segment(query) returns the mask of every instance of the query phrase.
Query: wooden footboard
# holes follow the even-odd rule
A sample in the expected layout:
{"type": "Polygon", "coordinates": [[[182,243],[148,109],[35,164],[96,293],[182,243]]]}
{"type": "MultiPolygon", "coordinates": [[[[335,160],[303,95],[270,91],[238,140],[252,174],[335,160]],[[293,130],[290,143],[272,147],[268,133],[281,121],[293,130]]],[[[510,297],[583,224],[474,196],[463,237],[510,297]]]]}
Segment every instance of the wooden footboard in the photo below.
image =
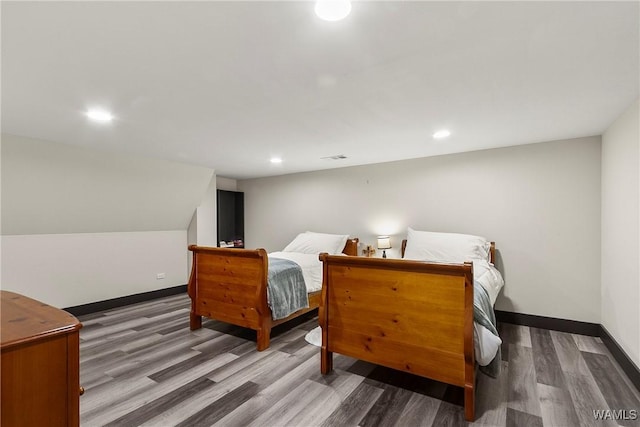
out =
{"type": "MultiPolygon", "coordinates": [[[[257,350],[261,351],[269,347],[271,328],[317,308],[320,302],[320,291],[309,294],[309,308],[300,310],[284,319],[274,320],[267,301],[268,258],[265,249],[254,250],[206,247],[192,245],[188,247],[193,253],[193,261],[191,274],[188,286],[188,293],[191,299],[190,326],[192,330],[202,327],[202,316],[256,330],[257,334],[257,350]]],[[[349,239],[345,246],[344,253],[350,255],[357,254],[358,239],[349,239]]]]}
{"type": "Polygon", "coordinates": [[[188,248],[193,252],[193,265],[188,290],[191,301],[190,326],[192,330],[200,328],[202,316],[257,330],[257,343],[258,351],[268,347],[269,336],[271,324],[270,319],[271,312],[267,304],[266,294],[268,263],[267,252],[263,249],[249,250],[201,247],[193,245],[188,248]]]}
{"type": "Polygon", "coordinates": [[[323,263],[323,284],[319,318],[322,329],[321,370],[324,375],[332,370],[332,353],[335,352],[465,388],[465,419],[474,420],[475,364],[473,342],[473,264],[437,264],[415,261],[333,256],[321,253],[320,258],[323,263]]]}

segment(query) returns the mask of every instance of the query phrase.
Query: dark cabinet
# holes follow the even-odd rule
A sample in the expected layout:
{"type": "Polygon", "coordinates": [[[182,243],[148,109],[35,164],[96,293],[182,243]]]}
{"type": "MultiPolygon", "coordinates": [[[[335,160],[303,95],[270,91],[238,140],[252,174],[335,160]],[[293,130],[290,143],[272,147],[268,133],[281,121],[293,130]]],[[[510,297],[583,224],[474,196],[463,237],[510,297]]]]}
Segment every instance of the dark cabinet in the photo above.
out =
{"type": "Polygon", "coordinates": [[[217,224],[218,246],[237,247],[244,247],[244,193],[240,192],[221,190],[217,190],[217,224]]]}

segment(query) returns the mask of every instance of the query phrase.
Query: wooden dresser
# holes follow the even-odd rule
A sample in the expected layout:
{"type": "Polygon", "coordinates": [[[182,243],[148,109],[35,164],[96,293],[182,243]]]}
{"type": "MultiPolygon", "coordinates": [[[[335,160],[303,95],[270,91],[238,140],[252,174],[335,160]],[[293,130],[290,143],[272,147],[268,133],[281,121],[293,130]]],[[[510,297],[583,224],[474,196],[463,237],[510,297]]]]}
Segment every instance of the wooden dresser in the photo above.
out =
{"type": "Polygon", "coordinates": [[[79,426],[79,402],[80,390],[79,379],[79,331],[82,326],[80,322],[69,313],[40,302],[12,292],[1,291],[1,320],[1,423],[2,427],[23,426],[79,426]]]}

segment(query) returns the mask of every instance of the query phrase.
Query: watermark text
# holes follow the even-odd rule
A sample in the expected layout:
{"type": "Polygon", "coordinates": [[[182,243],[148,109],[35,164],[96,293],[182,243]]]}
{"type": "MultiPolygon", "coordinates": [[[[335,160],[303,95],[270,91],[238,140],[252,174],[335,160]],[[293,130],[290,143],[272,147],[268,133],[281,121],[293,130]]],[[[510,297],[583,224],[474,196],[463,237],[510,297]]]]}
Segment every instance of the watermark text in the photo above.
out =
{"type": "Polygon", "coordinates": [[[594,419],[599,420],[638,420],[638,410],[634,409],[629,410],[625,409],[616,410],[612,409],[597,409],[593,411],[594,419]]]}

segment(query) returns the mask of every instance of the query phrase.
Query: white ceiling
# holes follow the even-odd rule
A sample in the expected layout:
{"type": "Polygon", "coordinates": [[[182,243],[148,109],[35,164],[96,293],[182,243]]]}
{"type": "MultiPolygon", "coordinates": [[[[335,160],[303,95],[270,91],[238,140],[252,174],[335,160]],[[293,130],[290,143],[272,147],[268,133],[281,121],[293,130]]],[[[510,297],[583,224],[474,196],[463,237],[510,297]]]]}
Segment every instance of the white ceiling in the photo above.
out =
{"type": "Polygon", "coordinates": [[[241,179],[601,134],[639,95],[639,2],[353,2],[352,14],[341,22],[323,22],[314,15],[312,2],[2,2],[2,132],[94,148],[169,159],[212,167],[218,175],[241,179]],[[83,114],[92,105],[110,109],[117,119],[107,126],[88,122],[83,114]],[[431,134],[444,127],[453,133],[446,141],[433,141],[431,134]],[[281,156],[285,162],[277,166],[268,162],[271,156],[281,156]],[[345,160],[320,160],[339,153],[349,157],[345,160]]]}

